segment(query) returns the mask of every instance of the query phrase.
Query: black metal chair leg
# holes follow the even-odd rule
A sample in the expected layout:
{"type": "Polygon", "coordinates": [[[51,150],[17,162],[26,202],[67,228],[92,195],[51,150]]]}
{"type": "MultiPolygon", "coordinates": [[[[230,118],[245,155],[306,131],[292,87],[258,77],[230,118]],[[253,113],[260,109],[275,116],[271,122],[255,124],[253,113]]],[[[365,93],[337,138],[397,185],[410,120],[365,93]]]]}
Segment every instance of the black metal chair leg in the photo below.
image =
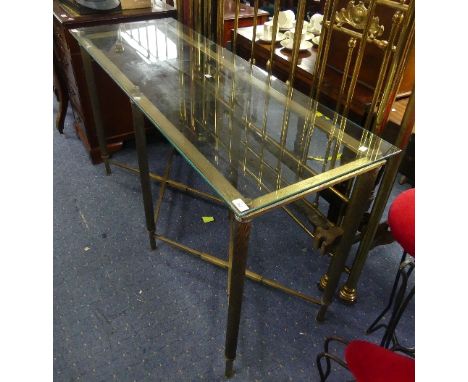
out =
{"type": "MultiPolygon", "coordinates": [[[[389,300],[386,307],[384,309],[369,327],[366,332],[366,334],[370,334],[383,327],[384,327],[388,326],[385,324],[377,325],[381,320],[385,314],[389,311],[392,306],[397,288],[399,279],[400,277],[400,272],[398,271],[393,285],[389,300]]],[[[407,253],[404,250],[400,262],[400,266],[406,259],[407,253]]]]}
{"type": "Polygon", "coordinates": [[[408,295],[403,301],[400,307],[394,316],[391,320],[388,326],[385,337],[385,341],[383,345],[385,348],[389,348],[392,342],[397,342],[398,343],[396,339],[395,330],[402,316],[405,311],[408,304],[413,297],[415,292],[414,286],[408,295]]]}
{"type": "Polygon", "coordinates": [[[346,345],[350,342],[340,337],[332,336],[326,338],[324,345],[324,352],[322,352],[317,355],[316,362],[320,377],[320,381],[323,382],[327,379],[331,371],[331,364],[330,360],[332,359],[343,367],[348,369],[347,364],[334,355],[329,353],[329,343],[332,341],[336,341],[345,345],[346,345]],[[322,358],[325,358],[326,362],[326,370],[324,373],[322,366],[322,358]]]}
{"type": "Polygon", "coordinates": [[[398,291],[397,296],[392,314],[388,323],[383,337],[381,343],[382,347],[389,348],[395,336],[395,330],[397,325],[409,302],[414,295],[414,286],[405,298],[407,288],[408,280],[411,274],[414,269],[414,265],[411,261],[407,261],[401,265],[398,272],[402,280],[401,285],[398,291]]]}
{"type": "Polygon", "coordinates": [[[320,378],[320,382],[325,382],[329,375],[331,371],[331,365],[330,360],[333,360],[341,366],[346,369],[349,370],[347,364],[342,360],[336,356],[332,354],[322,352],[317,355],[316,363],[319,371],[320,378]],[[322,358],[326,358],[327,364],[327,368],[325,374],[323,371],[321,363],[322,358]]]}

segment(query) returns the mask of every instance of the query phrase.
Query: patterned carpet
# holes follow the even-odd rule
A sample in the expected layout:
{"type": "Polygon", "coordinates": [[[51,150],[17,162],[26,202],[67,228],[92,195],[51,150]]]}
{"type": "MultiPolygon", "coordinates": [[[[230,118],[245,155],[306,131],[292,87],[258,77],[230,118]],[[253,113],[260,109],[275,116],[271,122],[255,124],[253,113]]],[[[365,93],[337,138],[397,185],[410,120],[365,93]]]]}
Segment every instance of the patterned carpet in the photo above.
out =
{"type": "MultiPolygon", "coordinates": [[[[93,166],[72,127],[73,116],[68,112],[64,136],[54,132],[54,381],[222,381],[224,370],[224,345],[227,313],[226,272],[160,242],[156,251],[149,250],[139,181],[136,176],[115,168],[111,176],[105,176],[103,165],[93,166]]],[[[360,281],[358,303],[349,307],[336,300],[329,310],[326,322],[319,324],[314,320],[318,307],[247,280],[245,289],[234,381],[319,381],[314,357],[322,350],[324,338],[332,334],[350,339],[362,337],[378,343],[381,333],[365,336],[365,330],[386,303],[398,266],[401,250],[397,243],[372,250],[360,281]]],[[[281,210],[254,220],[250,243],[248,265],[250,269],[307,293],[319,296],[316,283],[327,267],[328,259],[312,250],[310,238],[286,218],[281,210]]],[[[228,233],[226,209],[168,189],[162,208],[158,231],[202,251],[226,258],[228,233]],[[201,216],[214,216],[214,222],[203,223],[201,216]]],[[[176,155],[171,177],[208,191],[208,185],[176,155]]],[[[162,139],[153,139],[150,144],[150,166],[153,171],[161,173],[169,147],[162,139]]],[[[401,342],[414,345],[414,300],[402,320],[398,332],[401,342]]],[[[136,154],[132,143],[114,157],[136,166],[136,154]]],[[[351,380],[346,371],[338,369],[331,374],[330,381],[351,380]]],[[[396,184],[391,199],[408,187],[396,184]]],[[[155,199],[159,192],[155,183],[152,188],[155,199]]]]}

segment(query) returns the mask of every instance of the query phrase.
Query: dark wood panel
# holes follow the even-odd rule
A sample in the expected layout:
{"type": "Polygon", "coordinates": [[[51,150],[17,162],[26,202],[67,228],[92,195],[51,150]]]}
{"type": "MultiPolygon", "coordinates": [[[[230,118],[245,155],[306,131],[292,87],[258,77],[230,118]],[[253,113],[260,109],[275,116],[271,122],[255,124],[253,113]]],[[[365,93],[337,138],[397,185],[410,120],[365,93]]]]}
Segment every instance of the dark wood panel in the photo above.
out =
{"type": "MultiPolygon", "coordinates": [[[[79,45],[69,32],[70,29],[87,26],[152,19],[167,17],[178,17],[174,8],[161,2],[151,8],[147,8],[114,12],[109,14],[101,13],[90,15],[80,15],[59,1],[53,0],[53,36],[54,56],[57,63],[55,69],[58,73],[57,77],[62,79],[61,87],[67,91],[75,117],[75,130],[89,154],[93,163],[100,163],[100,155],[91,106],[89,99],[79,45]]],[[[127,97],[123,92],[98,65],[93,65],[104,127],[106,134],[109,152],[113,152],[122,147],[124,141],[133,138],[133,129],[130,105],[127,97]]]]}

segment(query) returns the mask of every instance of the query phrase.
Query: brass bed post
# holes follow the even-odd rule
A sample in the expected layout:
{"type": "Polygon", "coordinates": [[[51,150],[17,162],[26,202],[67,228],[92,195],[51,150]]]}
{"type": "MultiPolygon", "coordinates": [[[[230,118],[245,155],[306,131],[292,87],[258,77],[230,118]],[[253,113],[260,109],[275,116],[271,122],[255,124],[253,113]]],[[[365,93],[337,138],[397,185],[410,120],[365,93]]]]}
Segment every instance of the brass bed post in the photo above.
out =
{"type": "Polygon", "coordinates": [[[251,47],[250,60],[251,65],[255,65],[255,55],[254,57],[255,52],[255,48],[257,32],[258,18],[259,0],[255,0],[254,3],[254,10],[253,31],[251,47]]]}
{"type": "Polygon", "coordinates": [[[240,7],[240,0],[235,0],[236,3],[235,10],[234,30],[232,36],[233,36],[232,41],[232,51],[235,55],[236,54],[237,42],[237,35],[239,23],[240,7]]]}
{"type": "Polygon", "coordinates": [[[223,46],[224,46],[224,0],[218,0],[217,3],[217,41],[218,45],[223,46]]]}

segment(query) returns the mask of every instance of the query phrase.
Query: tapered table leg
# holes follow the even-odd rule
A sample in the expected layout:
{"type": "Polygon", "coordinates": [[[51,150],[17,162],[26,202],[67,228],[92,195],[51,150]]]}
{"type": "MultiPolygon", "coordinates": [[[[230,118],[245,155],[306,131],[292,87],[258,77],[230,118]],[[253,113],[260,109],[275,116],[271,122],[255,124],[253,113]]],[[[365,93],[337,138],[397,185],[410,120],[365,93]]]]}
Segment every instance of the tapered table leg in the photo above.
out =
{"type": "Polygon", "coordinates": [[[81,54],[89,96],[91,103],[92,113],[100,150],[101,156],[104,163],[107,175],[111,175],[111,171],[109,161],[109,154],[107,148],[105,133],[102,122],[101,112],[94,74],[92,66],[92,59],[85,49],[81,47],[81,54]]]}
{"type": "Polygon", "coordinates": [[[333,299],[333,297],[337,289],[340,277],[345,267],[347,258],[354,240],[356,233],[365,211],[368,206],[368,201],[375,184],[375,180],[377,175],[377,170],[373,170],[359,176],[356,180],[350,201],[345,214],[342,226],[344,232],[341,238],[336,251],[330,262],[327,274],[328,278],[325,289],[322,296],[322,303],[317,316],[317,321],[323,321],[327,310],[333,299]]]}
{"type": "Polygon", "coordinates": [[[132,113],[136,147],[137,151],[139,168],[140,180],[143,197],[144,208],[145,212],[146,224],[149,236],[151,250],[156,249],[155,232],[154,210],[151,189],[147,151],[146,139],[144,125],[144,117],[142,113],[132,100],[131,102],[132,113]]]}
{"type": "Polygon", "coordinates": [[[228,312],[225,349],[226,366],[225,364],[225,376],[229,378],[234,374],[233,366],[236,355],[243,293],[248,248],[248,244],[251,226],[251,222],[240,222],[233,220],[232,222],[233,226],[231,232],[232,258],[230,262],[231,266],[229,270],[228,283],[229,296],[228,299],[228,312]]]}

